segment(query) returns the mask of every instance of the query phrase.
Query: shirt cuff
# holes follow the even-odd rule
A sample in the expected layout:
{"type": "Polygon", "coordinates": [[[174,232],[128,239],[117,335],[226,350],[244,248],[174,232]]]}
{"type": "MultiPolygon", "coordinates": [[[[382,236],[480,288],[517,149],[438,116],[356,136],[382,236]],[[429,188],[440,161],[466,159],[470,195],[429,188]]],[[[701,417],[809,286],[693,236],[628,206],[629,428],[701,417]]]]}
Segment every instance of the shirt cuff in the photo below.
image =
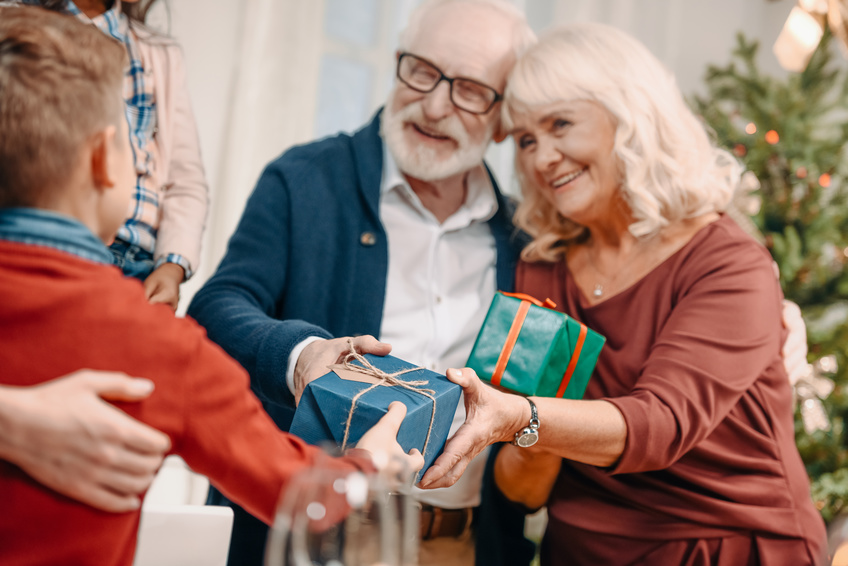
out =
{"type": "Polygon", "coordinates": [[[188,281],[190,277],[194,274],[191,268],[189,261],[184,257],[178,254],[169,254],[159,258],[154,265],[154,270],[158,268],[165,263],[173,263],[183,267],[185,274],[185,281],[188,281]]]}
{"type": "Polygon", "coordinates": [[[298,343],[292,350],[289,356],[286,377],[286,382],[291,394],[295,396],[294,373],[298,359],[303,350],[310,344],[316,341],[323,340],[325,339],[323,338],[315,336],[311,336],[298,343]]]}

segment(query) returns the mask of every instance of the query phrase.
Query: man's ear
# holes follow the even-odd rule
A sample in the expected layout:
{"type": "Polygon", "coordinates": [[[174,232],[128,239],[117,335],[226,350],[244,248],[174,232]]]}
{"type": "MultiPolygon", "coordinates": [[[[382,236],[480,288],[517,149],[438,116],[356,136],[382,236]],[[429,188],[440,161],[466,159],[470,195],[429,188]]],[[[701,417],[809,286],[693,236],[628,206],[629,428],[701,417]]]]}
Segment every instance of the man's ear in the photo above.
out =
{"type": "Polygon", "coordinates": [[[90,138],[91,156],[91,172],[95,187],[99,190],[111,188],[115,186],[117,177],[115,169],[116,158],[115,153],[117,150],[115,137],[117,134],[117,129],[115,125],[110,125],[98,131],[90,138]]]}

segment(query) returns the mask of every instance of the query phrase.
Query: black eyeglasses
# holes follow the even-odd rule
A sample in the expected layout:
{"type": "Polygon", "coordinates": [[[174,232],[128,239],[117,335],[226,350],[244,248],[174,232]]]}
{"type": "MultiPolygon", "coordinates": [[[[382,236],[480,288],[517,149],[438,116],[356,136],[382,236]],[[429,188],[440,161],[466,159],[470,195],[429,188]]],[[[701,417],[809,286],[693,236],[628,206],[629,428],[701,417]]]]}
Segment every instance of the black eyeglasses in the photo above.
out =
{"type": "Polygon", "coordinates": [[[397,69],[397,78],[407,86],[419,92],[428,93],[436,89],[441,81],[447,81],[450,86],[450,98],[453,104],[462,110],[475,114],[486,114],[503,96],[494,89],[475,80],[458,77],[448,77],[437,67],[428,61],[412,54],[404,52],[399,54],[397,69]]]}

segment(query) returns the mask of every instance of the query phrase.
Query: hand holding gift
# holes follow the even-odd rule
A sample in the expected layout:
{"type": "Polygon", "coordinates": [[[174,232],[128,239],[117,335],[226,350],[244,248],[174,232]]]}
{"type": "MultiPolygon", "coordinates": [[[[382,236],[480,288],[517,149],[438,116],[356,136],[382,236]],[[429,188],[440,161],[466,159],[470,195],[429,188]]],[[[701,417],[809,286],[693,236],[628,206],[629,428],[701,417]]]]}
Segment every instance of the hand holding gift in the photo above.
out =
{"type": "Polygon", "coordinates": [[[461,388],[441,375],[390,356],[361,355],[351,344],[347,355],[341,364],[330,365],[330,372],[311,382],[305,388],[290,429],[291,433],[314,445],[328,440],[343,449],[355,445],[363,436],[387,411],[391,402],[400,401],[407,407],[407,414],[398,431],[397,440],[406,452],[416,448],[423,454],[425,470],[442,450],[459,401],[461,388]]]}

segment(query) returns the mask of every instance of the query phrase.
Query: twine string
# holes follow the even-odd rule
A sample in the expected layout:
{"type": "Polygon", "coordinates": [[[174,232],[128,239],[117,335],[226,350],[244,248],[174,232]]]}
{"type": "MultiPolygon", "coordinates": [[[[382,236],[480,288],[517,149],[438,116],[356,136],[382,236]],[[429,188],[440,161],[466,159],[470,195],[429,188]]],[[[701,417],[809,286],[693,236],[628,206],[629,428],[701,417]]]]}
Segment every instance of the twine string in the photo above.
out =
{"type": "Polygon", "coordinates": [[[357,402],[365,394],[379,386],[398,387],[423,395],[432,401],[432,407],[430,423],[421,456],[426,456],[436,413],[436,406],[435,391],[431,389],[426,389],[422,387],[428,384],[428,380],[420,380],[406,381],[399,379],[400,375],[423,369],[417,366],[390,373],[384,371],[374,366],[362,355],[356,351],[352,340],[348,339],[349,350],[341,364],[345,369],[377,378],[378,382],[359,392],[352,398],[351,407],[347,418],[342,445],[342,450],[346,449],[353,416],[357,402]],[[354,360],[359,364],[353,364],[354,360]]]}

